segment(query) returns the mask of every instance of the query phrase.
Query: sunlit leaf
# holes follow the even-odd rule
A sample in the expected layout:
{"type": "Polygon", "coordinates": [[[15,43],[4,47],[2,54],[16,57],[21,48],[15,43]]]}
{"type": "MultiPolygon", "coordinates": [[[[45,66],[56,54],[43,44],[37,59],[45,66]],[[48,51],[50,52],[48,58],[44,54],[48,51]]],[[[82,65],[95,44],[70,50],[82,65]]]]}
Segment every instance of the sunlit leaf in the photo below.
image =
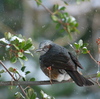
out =
{"type": "Polygon", "coordinates": [[[15,97],[19,99],[19,98],[22,99],[22,98],[25,99],[25,97],[21,94],[23,93],[17,92],[15,93],[15,97]]]}
{"type": "Polygon", "coordinates": [[[100,77],[100,70],[97,74],[97,77],[100,77]]]}
{"type": "Polygon", "coordinates": [[[82,53],[85,54],[89,53],[88,52],[88,49],[85,47],[82,48],[82,53]]]}
{"type": "Polygon", "coordinates": [[[56,22],[58,21],[58,17],[54,15],[51,15],[52,20],[56,22]]]}
{"type": "Polygon", "coordinates": [[[78,49],[79,49],[80,46],[78,45],[80,44],[74,43],[75,48],[78,49]]]}
{"type": "Polygon", "coordinates": [[[24,53],[29,54],[32,56],[34,55],[28,50],[26,51],[24,51],[24,53]]]}
{"type": "Polygon", "coordinates": [[[23,57],[24,54],[22,52],[18,52],[18,57],[23,57]]]}
{"type": "Polygon", "coordinates": [[[29,88],[27,94],[28,98],[31,99],[36,99],[36,94],[32,88],[29,88]]]}
{"type": "Polygon", "coordinates": [[[79,44],[80,47],[83,46],[83,40],[79,40],[78,44],[79,44]]]}
{"type": "Polygon", "coordinates": [[[9,32],[5,32],[4,34],[6,39],[9,39],[14,35],[9,32]]]}

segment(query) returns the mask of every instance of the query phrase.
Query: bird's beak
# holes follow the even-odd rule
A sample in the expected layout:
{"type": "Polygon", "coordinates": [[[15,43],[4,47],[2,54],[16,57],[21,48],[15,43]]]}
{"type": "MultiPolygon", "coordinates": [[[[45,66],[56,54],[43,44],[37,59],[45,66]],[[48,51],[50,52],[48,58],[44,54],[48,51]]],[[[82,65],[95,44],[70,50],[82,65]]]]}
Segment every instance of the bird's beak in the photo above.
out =
{"type": "Polygon", "coordinates": [[[36,49],[36,52],[41,52],[43,50],[41,49],[36,49]]]}

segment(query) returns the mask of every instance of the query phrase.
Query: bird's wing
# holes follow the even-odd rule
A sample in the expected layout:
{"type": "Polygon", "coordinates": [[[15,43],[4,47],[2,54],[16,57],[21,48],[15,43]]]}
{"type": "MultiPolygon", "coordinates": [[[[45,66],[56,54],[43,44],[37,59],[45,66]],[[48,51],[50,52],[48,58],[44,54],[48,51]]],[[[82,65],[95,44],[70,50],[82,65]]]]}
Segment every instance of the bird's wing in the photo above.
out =
{"type": "Polygon", "coordinates": [[[68,52],[71,58],[76,65],[82,69],[83,69],[83,68],[79,62],[76,56],[75,57],[72,53],[68,52]]]}
{"type": "Polygon", "coordinates": [[[49,57],[49,62],[52,63],[52,67],[54,68],[63,69],[74,71],[76,70],[76,65],[70,56],[70,54],[68,55],[63,54],[65,53],[61,53],[53,55],[50,59],[49,57]]]}

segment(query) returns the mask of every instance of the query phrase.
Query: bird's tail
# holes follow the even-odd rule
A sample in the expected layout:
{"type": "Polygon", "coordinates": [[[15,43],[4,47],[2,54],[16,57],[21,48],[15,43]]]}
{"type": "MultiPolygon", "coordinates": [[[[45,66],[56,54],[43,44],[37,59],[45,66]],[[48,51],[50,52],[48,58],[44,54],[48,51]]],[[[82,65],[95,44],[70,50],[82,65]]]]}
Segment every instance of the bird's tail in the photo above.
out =
{"type": "Polygon", "coordinates": [[[79,86],[90,86],[95,84],[89,80],[81,75],[78,71],[67,71],[67,72],[71,77],[75,83],[79,86]]]}

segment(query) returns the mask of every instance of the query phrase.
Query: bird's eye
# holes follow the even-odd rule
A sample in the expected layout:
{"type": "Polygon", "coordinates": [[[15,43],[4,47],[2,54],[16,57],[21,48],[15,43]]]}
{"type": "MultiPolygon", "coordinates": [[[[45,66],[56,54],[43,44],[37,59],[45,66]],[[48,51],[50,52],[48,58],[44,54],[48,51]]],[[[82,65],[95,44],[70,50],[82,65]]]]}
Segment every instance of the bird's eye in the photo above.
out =
{"type": "Polygon", "coordinates": [[[47,45],[49,46],[44,46],[43,50],[46,51],[50,49],[51,45],[47,45]]]}
{"type": "Polygon", "coordinates": [[[44,48],[48,48],[48,49],[52,46],[50,45],[46,46],[44,46],[44,48]]]}

